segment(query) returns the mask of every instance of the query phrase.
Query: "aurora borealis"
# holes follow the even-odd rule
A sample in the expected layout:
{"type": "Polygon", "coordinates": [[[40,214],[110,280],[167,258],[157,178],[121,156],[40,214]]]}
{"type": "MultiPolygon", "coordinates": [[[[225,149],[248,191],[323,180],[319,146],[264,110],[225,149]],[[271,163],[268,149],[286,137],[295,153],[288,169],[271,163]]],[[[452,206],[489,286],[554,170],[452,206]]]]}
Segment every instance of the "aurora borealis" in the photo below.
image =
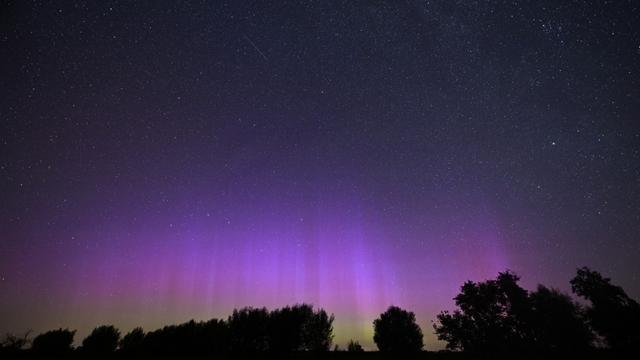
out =
{"type": "Polygon", "coordinates": [[[341,345],[353,338],[372,349],[372,320],[391,304],[414,310],[425,335],[426,349],[440,349],[430,324],[440,310],[453,308],[453,298],[465,280],[485,280],[508,268],[522,276],[523,285],[531,290],[538,282],[565,290],[577,267],[587,265],[616,280],[634,299],[640,297],[640,120],[640,8],[632,1],[582,5],[567,1],[380,1],[42,2],[7,1],[1,5],[0,52],[0,333],[70,327],[82,338],[97,324],[113,324],[125,332],[138,325],[150,330],[171,323],[228,316],[235,307],[256,306],[274,308],[303,301],[335,314],[335,341],[341,345]]]}

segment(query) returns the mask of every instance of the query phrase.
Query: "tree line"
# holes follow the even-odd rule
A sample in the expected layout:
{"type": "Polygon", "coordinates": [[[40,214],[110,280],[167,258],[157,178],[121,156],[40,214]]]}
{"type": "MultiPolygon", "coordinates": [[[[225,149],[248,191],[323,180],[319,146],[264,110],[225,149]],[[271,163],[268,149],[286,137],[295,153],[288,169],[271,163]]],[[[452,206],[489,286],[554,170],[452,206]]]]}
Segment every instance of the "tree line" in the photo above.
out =
{"type": "MultiPolygon", "coordinates": [[[[460,293],[454,298],[456,309],[452,312],[442,311],[432,326],[438,339],[445,341],[447,349],[479,356],[509,354],[574,355],[600,349],[621,353],[637,352],[640,341],[640,305],[626,294],[624,290],[597,272],[585,267],[577,270],[577,274],[570,282],[573,293],[584,300],[585,305],[580,304],[569,295],[542,285],[530,292],[518,285],[519,277],[510,271],[499,273],[496,278],[482,282],[468,281],[462,285],[460,293]]],[[[138,327],[123,335],[112,325],[97,326],[77,348],[73,347],[75,331],[67,329],[57,329],[40,334],[30,341],[28,334],[24,336],[7,335],[0,345],[0,355],[28,355],[54,357],[62,357],[71,355],[104,356],[114,355],[139,356],[202,356],[244,353],[262,353],[325,352],[332,349],[334,316],[307,304],[298,304],[269,311],[265,308],[243,308],[235,311],[225,320],[192,321],[147,332],[138,327]]],[[[373,322],[374,334],[373,339],[380,353],[418,353],[424,349],[423,334],[414,313],[392,305],[373,322]]],[[[359,342],[351,340],[345,350],[353,352],[364,351],[359,342]]]]}
{"type": "Polygon", "coordinates": [[[640,341],[640,305],[626,294],[624,290],[596,271],[584,267],[577,270],[576,276],[570,281],[572,292],[584,300],[587,305],[581,305],[565,293],[539,285],[535,291],[529,292],[518,285],[519,277],[510,271],[499,273],[496,279],[477,283],[469,281],[462,286],[461,291],[454,299],[457,309],[451,313],[443,312],[438,315],[434,328],[439,339],[447,342],[447,348],[477,354],[524,353],[551,354],[570,354],[585,353],[597,348],[605,348],[618,353],[638,352],[640,341]]]}

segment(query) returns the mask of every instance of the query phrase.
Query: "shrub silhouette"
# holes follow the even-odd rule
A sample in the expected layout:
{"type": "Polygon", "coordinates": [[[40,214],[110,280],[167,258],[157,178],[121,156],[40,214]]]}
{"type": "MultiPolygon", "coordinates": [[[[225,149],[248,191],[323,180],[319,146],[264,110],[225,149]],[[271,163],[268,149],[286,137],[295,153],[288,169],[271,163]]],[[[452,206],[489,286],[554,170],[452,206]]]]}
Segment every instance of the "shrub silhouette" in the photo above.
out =
{"type": "Polygon", "coordinates": [[[439,314],[434,328],[439,339],[447,342],[447,349],[460,349],[474,353],[490,353],[513,352],[525,349],[526,340],[532,338],[526,323],[530,316],[527,292],[517,284],[519,278],[509,271],[499,274],[496,279],[478,283],[467,281],[461,288],[461,292],[454,299],[459,309],[451,313],[445,311],[439,314]]]}
{"type": "Polygon", "coordinates": [[[612,284],[609,278],[604,278],[601,274],[586,267],[577,270],[577,275],[570,281],[573,292],[589,301],[592,305],[586,309],[586,315],[589,323],[596,332],[605,339],[609,347],[615,350],[626,351],[633,350],[637,351],[637,347],[640,342],[640,305],[628,296],[622,288],[612,284]]]}
{"type": "Polygon", "coordinates": [[[328,316],[326,312],[321,309],[314,311],[312,306],[307,304],[301,304],[290,307],[286,307],[272,311],[269,317],[269,349],[276,352],[309,351],[329,351],[333,338],[333,328],[332,324],[334,320],[334,316],[328,316]]]}
{"type": "Polygon", "coordinates": [[[29,338],[30,330],[21,337],[11,334],[6,334],[4,339],[0,344],[0,355],[9,356],[14,356],[20,353],[25,347],[29,342],[29,338]]]}
{"type": "Polygon", "coordinates": [[[72,350],[73,339],[76,331],[71,331],[67,329],[59,329],[46,332],[35,337],[32,344],[32,351],[36,354],[50,356],[61,356],[69,354],[72,350]]]}
{"type": "Polygon", "coordinates": [[[396,306],[391,306],[374,321],[374,341],[381,352],[417,352],[422,350],[423,346],[423,335],[421,330],[416,321],[414,313],[406,311],[396,306]]]}
{"type": "Polygon", "coordinates": [[[530,299],[532,310],[530,325],[533,334],[532,341],[537,352],[552,353],[572,354],[583,352],[589,349],[593,340],[593,334],[584,320],[582,310],[579,305],[567,295],[555,290],[539,285],[536,291],[530,294],[530,299]]]}
{"type": "Polygon", "coordinates": [[[120,332],[113,325],[103,325],[95,328],[82,342],[82,350],[88,354],[99,355],[106,355],[115,352],[120,338],[120,332]]]}
{"type": "Polygon", "coordinates": [[[140,327],[136,327],[128,333],[120,340],[119,347],[120,351],[124,354],[131,355],[139,355],[143,353],[144,347],[144,339],[145,335],[144,330],[140,327]]]}
{"type": "Polygon", "coordinates": [[[364,352],[364,350],[358,341],[350,340],[347,346],[347,351],[350,352],[364,352]]]}

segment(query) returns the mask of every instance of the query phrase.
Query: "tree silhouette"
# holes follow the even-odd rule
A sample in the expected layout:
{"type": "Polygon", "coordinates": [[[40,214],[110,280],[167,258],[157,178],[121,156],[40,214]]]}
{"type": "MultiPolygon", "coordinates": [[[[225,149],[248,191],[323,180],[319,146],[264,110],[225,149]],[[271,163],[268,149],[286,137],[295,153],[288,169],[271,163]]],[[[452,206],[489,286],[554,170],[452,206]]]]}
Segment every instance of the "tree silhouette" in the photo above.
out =
{"type": "MultiPolygon", "coordinates": [[[[541,285],[533,292],[529,293],[518,285],[519,277],[509,271],[501,273],[494,279],[476,283],[469,280],[462,285],[460,293],[454,298],[457,309],[452,312],[440,312],[434,327],[438,338],[447,342],[447,348],[483,356],[532,354],[536,356],[553,357],[553,355],[578,356],[593,350],[594,329],[615,350],[622,353],[636,350],[635,345],[640,342],[640,336],[636,324],[640,323],[640,305],[628,296],[621,287],[611,284],[610,280],[587,268],[581,268],[571,283],[574,292],[590,301],[591,305],[585,310],[565,293],[541,285]]],[[[283,307],[270,312],[265,308],[245,308],[234,311],[227,321],[214,319],[204,322],[191,321],[177,325],[171,325],[146,333],[140,328],[133,329],[120,340],[120,332],[113,326],[97,326],[74,354],[72,345],[75,331],[59,329],[40,334],[32,342],[31,352],[37,357],[58,358],[73,355],[90,355],[97,358],[116,353],[127,357],[226,358],[230,353],[265,352],[269,351],[279,353],[328,351],[332,345],[334,316],[307,304],[283,307]]],[[[413,313],[392,305],[374,321],[374,342],[382,353],[417,353],[423,349],[423,335],[413,313]]],[[[28,341],[28,333],[22,338],[8,334],[0,344],[0,357],[28,357],[30,350],[23,350],[28,341]]],[[[346,347],[347,352],[362,352],[363,348],[358,342],[351,340],[346,347]]]]}
{"type": "Polygon", "coordinates": [[[268,334],[269,322],[269,314],[266,308],[251,308],[247,307],[239,310],[234,310],[232,314],[227,321],[231,338],[231,350],[235,352],[257,352],[269,350],[269,338],[268,334]]]}
{"type": "Polygon", "coordinates": [[[527,291],[521,288],[518,284],[519,277],[508,271],[500,274],[496,279],[478,283],[468,281],[462,286],[461,291],[454,299],[459,309],[451,313],[445,311],[439,314],[434,328],[439,339],[447,342],[447,349],[460,349],[474,353],[494,353],[522,351],[527,348],[527,343],[531,337],[527,322],[531,317],[527,291]]]}
{"type": "Polygon", "coordinates": [[[166,356],[202,356],[215,354],[225,352],[228,347],[228,329],[226,324],[222,321],[213,319],[206,322],[196,322],[192,320],[183,324],[167,326],[157,330],[150,332],[145,335],[143,344],[145,354],[163,357],[166,356]]]}
{"type": "Polygon", "coordinates": [[[302,324],[303,344],[298,350],[305,351],[328,351],[330,348],[333,341],[333,327],[334,315],[329,315],[322,309],[314,311],[312,306],[304,304],[300,305],[301,311],[305,314],[304,318],[305,320],[302,324]]]}
{"type": "Polygon", "coordinates": [[[347,351],[350,352],[364,352],[364,350],[358,341],[350,340],[347,346],[347,351]]]}
{"type": "Polygon", "coordinates": [[[628,296],[620,286],[613,285],[610,279],[604,277],[599,273],[588,268],[584,267],[577,270],[577,275],[571,280],[571,284],[573,292],[589,301],[592,305],[586,309],[586,314],[590,324],[597,333],[605,339],[610,348],[621,351],[636,350],[640,340],[640,305],[628,296]]]}
{"type": "Polygon", "coordinates": [[[416,321],[414,313],[406,311],[396,306],[391,306],[374,321],[374,341],[381,352],[416,352],[421,351],[424,345],[422,332],[416,321]]]}
{"type": "Polygon", "coordinates": [[[584,352],[589,349],[593,340],[593,334],[584,320],[581,308],[567,295],[555,290],[539,285],[536,291],[530,294],[532,313],[530,324],[533,334],[532,339],[535,343],[535,351],[549,353],[560,353],[564,354],[584,352]]]}
{"type": "Polygon", "coordinates": [[[269,331],[270,337],[269,346],[270,350],[277,352],[308,351],[329,351],[333,338],[333,323],[334,319],[333,315],[328,316],[326,312],[321,309],[314,311],[312,306],[307,304],[300,304],[290,307],[286,307],[272,311],[270,315],[269,326],[269,331]]]}
{"type": "Polygon", "coordinates": [[[103,325],[95,328],[82,342],[82,351],[94,355],[106,355],[115,352],[120,338],[120,331],[111,325],[103,325]]]}
{"type": "Polygon", "coordinates": [[[124,336],[120,341],[119,346],[120,350],[123,354],[132,355],[139,355],[143,353],[144,347],[144,341],[145,335],[144,330],[140,327],[136,327],[124,336]]]}
{"type": "Polygon", "coordinates": [[[205,355],[220,354],[228,352],[230,348],[229,343],[229,327],[225,321],[217,319],[212,319],[208,321],[197,323],[198,325],[195,332],[195,340],[192,344],[197,349],[196,354],[199,355],[205,355]]]}
{"type": "Polygon", "coordinates": [[[50,356],[61,356],[69,354],[72,350],[73,339],[76,331],[75,330],[71,331],[67,329],[59,329],[46,332],[35,337],[32,344],[32,349],[35,354],[50,356]]]}

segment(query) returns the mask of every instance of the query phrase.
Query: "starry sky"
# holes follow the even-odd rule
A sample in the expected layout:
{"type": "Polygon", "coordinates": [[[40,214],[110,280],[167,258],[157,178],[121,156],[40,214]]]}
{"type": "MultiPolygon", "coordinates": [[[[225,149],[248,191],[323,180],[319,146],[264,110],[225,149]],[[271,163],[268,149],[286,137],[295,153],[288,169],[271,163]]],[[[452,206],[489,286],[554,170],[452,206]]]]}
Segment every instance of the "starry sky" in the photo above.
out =
{"type": "Polygon", "coordinates": [[[630,0],[609,1],[285,0],[277,1],[93,1],[87,2],[1,1],[0,12],[0,333],[68,327],[77,330],[79,340],[98,324],[111,323],[126,332],[138,324],[149,330],[171,323],[227,316],[235,307],[250,306],[276,307],[306,301],[335,314],[335,339],[340,345],[353,338],[372,349],[372,320],[391,303],[414,311],[424,332],[427,349],[441,349],[430,324],[440,310],[449,309],[463,280],[485,280],[508,268],[518,273],[529,290],[540,282],[566,291],[577,266],[589,266],[611,277],[637,300],[640,290],[640,3],[630,0]]]}

